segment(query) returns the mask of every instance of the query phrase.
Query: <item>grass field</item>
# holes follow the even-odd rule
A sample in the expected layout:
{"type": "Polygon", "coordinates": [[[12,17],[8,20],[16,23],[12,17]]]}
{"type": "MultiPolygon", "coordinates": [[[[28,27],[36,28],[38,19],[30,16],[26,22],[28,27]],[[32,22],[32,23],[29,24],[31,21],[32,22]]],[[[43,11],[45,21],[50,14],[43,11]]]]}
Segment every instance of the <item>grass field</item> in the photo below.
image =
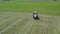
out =
{"type": "Polygon", "coordinates": [[[16,1],[18,2],[0,2],[0,12],[29,12],[30,13],[36,10],[37,11],[42,14],[55,15],[59,15],[60,17],[60,2],[20,2],[16,1]]]}
{"type": "Polygon", "coordinates": [[[0,34],[60,34],[60,2],[0,2],[0,34]],[[34,12],[35,10],[39,12],[39,14],[40,20],[34,20],[32,17],[33,10],[34,12]]]}
{"type": "Polygon", "coordinates": [[[18,13],[14,12],[0,12],[0,34],[60,34],[60,16],[51,16],[47,15],[39,14],[40,20],[34,20],[32,17],[32,13],[20,13],[16,12],[18,13]]]}

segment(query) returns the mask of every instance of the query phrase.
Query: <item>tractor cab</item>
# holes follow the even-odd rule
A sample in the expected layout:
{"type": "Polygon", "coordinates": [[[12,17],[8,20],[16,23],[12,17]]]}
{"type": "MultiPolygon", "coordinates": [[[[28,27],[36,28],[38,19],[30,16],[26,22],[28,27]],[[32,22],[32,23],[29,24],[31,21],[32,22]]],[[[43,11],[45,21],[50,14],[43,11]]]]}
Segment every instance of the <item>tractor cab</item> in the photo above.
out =
{"type": "Polygon", "coordinates": [[[33,14],[33,18],[35,19],[39,19],[39,17],[37,11],[34,11],[33,14]]]}

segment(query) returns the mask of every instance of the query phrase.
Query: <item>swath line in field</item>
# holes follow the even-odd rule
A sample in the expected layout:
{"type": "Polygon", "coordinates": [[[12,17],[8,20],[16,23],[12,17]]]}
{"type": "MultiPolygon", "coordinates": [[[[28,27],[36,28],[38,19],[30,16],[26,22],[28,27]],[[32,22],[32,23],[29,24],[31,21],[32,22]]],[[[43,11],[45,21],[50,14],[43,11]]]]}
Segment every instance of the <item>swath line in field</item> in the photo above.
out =
{"type": "Polygon", "coordinates": [[[5,15],[25,15],[23,16],[28,15],[33,15],[30,13],[24,13],[20,12],[22,13],[16,12],[0,12],[1,13],[5,15]]]}
{"type": "Polygon", "coordinates": [[[23,18],[16,21],[16,22],[9,26],[4,29],[5,30],[0,31],[0,34],[4,33],[6,31],[11,28],[15,25],[22,20],[23,20],[23,18]]]}
{"type": "MultiPolygon", "coordinates": [[[[20,12],[22,13],[16,12],[0,12],[0,13],[5,14],[30,14],[31,16],[31,13],[24,13],[20,12]]],[[[42,14],[38,14],[41,16],[51,16],[60,17],[60,16],[50,15],[42,14]]]]}
{"type": "Polygon", "coordinates": [[[22,31],[17,34],[22,34],[25,29],[30,25],[31,25],[32,21],[31,19],[26,25],[22,30],[20,30],[22,31]]]}
{"type": "MultiPolygon", "coordinates": [[[[7,19],[4,19],[1,23],[0,21],[0,25],[1,25],[7,21],[12,19],[13,18],[11,17],[7,19]]],[[[14,18],[15,18],[17,17],[12,17],[14,18]]]]}
{"type": "Polygon", "coordinates": [[[4,23],[10,19],[12,18],[6,18],[8,19],[4,19],[1,23],[0,21],[0,26],[3,22],[4,23]]]}
{"type": "Polygon", "coordinates": [[[6,17],[8,16],[3,16],[5,17],[0,17],[1,19],[6,17]]]}
{"type": "MultiPolygon", "coordinates": [[[[6,16],[2,17],[0,17],[0,19],[3,19],[4,21],[4,18],[8,17],[6,16]]],[[[2,20],[2,22],[3,22],[3,21],[2,20]]],[[[0,21],[0,23],[1,23],[1,22],[0,21]]]]}
{"type": "Polygon", "coordinates": [[[35,22],[33,22],[25,32],[25,34],[27,34],[27,32],[31,29],[35,22]]]}
{"type": "MultiPolygon", "coordinates": [[[[4,18],[8,17],[6,16],[2,17],[0,17],[0,21],[2,19],[4,20],[4,18]]],[[[0,22],[0,23],[1,23],[2,22],[0,22]]]]}

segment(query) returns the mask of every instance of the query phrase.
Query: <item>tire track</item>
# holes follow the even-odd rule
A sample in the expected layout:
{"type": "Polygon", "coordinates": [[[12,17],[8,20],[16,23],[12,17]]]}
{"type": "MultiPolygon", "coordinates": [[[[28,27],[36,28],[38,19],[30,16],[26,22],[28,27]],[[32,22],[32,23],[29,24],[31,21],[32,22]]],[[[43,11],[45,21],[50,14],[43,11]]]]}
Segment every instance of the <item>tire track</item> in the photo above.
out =
{"type": "Polygon", "coordinates": [[[22,31],[17,34],[22,34],[25,29],[29,27],[29,24],[30,26],[33,20],[30,20],[26,25],[22,30],[20,30],[22,31]]]}
{"type": "Polygon", "coordinates": [[[0,34],[4,33],[6,31],[11,28],[15,25],[22,20],[24,19],[20,19],[18,20],[14,23],[11,25],[5,28],[4,30],[0,31],[0,34]]]}
{"type": "Polygon", "coordinates": [[[31,23],[27,30],[26,29],[25,34],[29,33],[28,32],[32,27],[35,23],[34,21],[33,23],[31,23]]]}

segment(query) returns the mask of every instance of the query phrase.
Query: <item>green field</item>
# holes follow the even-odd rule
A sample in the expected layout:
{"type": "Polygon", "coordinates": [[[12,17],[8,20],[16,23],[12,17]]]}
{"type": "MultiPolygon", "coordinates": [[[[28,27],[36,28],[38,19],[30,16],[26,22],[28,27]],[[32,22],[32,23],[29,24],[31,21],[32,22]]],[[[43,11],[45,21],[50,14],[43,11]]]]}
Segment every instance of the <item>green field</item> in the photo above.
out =
{"type": "Polygon", "coordinates": [[[0,2],[0,34],[60,34],[60,2],[0,2]],[[34,20],[32,17],[33,10],[34,12],[35,10],[38,11],[40,20],[34,20]]]}
{"type": "Polygon", "coordinates": [[[0,2],[0,12],[32,12],[36,10],[37,11],[42,14],[44,14],[55,15],[59,15],[60,17],[60,2],[20,2],[16,1],[18,2],[0,2]]]}

